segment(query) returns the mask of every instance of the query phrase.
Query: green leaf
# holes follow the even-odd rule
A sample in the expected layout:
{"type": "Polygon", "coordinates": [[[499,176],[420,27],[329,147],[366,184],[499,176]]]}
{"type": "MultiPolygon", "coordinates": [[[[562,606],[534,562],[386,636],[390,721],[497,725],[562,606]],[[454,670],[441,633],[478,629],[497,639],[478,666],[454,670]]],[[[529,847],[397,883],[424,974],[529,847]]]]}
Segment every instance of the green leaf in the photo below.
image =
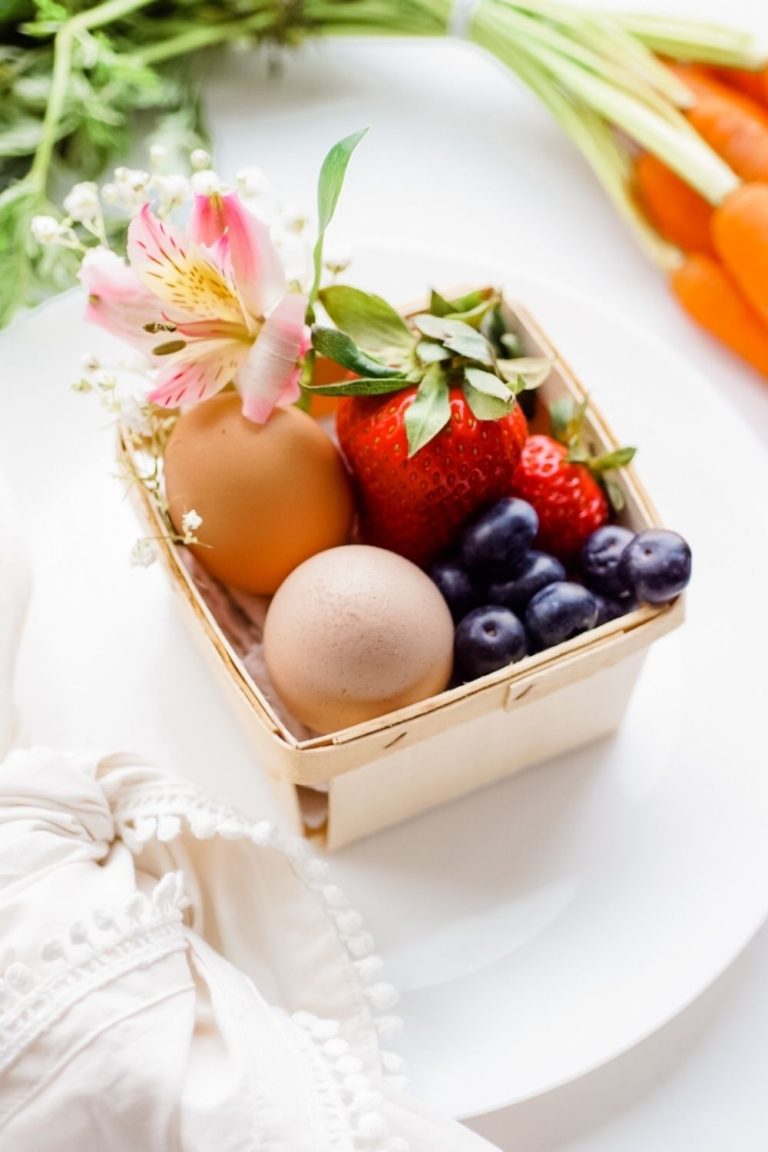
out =
{"type": "Polygon", "coordinates": [[[12,124],[0,129],[0,157],[19,157],[32,154],[39,144],[42,134],[42,124],[40,118],[17,115],[12,124]]]}
{"type": "Polygon", "coordinates": [[[626,500],[623,489],[619,483],[610,478],[606,477],[603,482],[611,507],[615,513],[620,513],[626,505],[626,500]]]}
{"type": "Polygon", "coordinates": [[[508,414],[514,405],[515,398],[508,385],[493,374],[477,368],[467,367],[464,371],[464,380],[463,391],[472,412],[478,420],[496,420],[508,414]]]}
{"type": "Polygon", "coordinates": [[[377,378],[403,378],[403,374],[367,355],[359,349],[351,338],[344,333],[328,328],[315,327],[312,331],[312,346],[315,351],[361,376],[377,378]]]}
{"type": "Polygon", "coordinates": [[[584,401],[577,405],[571,396],[564,395],[551,403],[549,409],[554,438],[562,443],[567,444],[579,437],[588,402],[584,401]]]}
{"type": "Polygon", "coordinates": [[[511,410],[511,403],[488,395],[478,391],[472,386],[466,383],[463,386],[464,395],[473,414],[479,421],[497,420],[508,414],[511,410]]]}
{"type": "Polygon", "coordinates": [[[379,296],[367,293],[353,287],[342,285],[333,285],[319,292],[319,298],[337,328],[346,333],[362,348],[376,354],[397,350],[410,354],[415,342],[415,337],[396,310],[379,296]]]}
{"type": "Polygon", "coordinates": [[[493,366],[493,354],[489,344],[480,333],[461,321],[451,318],[437,317],[425,312],[412,318],[414,325],[422,334],[434,340],[440,341],[444,346],[460,356],[489,366],[493,366]]]}
{"type": "Polygon", "coordinates": [[[636,453],[635,447],[623,447],[614,451],[595,458],[590,458],[590,467],[593,472],[603,472],[618,469],[625,466],[631,462],[636,453]]]}
{"type": "Polygon", "coordinates": [[[498,354],[509,358],[520,355],[523,351],[522,342],[518,334],[510,329],[507,317],[500,307],[498,303],[485,314],[481,322],[480,329],[493,348],[497,350],[498,354]]]}
{"type": "Polygon", "coordinates": [[[424,364],[429,364],[445,360],[451,358],[451,352],[439,343],[426,340],[421,340],[416,347],[416,355],[420,362],[424,364]]]}
{"type": "Polygon", "coordinates": [[[507,383],[494,374],[468,365],[464,370],[464,378],[473,388],[482,393],[503,400],[509,404],[514,401],[514,397],[507,383]]]}
{"type": "Polygon", "coordinates": [[[359,377],[355,379],[327,385],[309,386],[304,386],[305,391],[311,395],[338,396],[357,396],[378,395],[400,391],[408,385],[401,376],[383,378],[359,377]]]}
{"type": "Polygon", "coordinates": [[[431,290],[429,312],[437,317],[448,317],[466,319],[467,314],[476,315],[481,319],[488,310],[496,306],[498,302],[498,293],[493,287],[474,290],[458,298],[450,300],[442,296],[435,290],[431,290]]]}
{"type": "Polygon", "coordinates": [[[521,357],[513,359],[498,359],[497,367],[505,379],[514,384],[520,379],[523,385],[516,387],[516,391],[532,390],[540,386],[549,377],[553,365],[550,359],[543,357],[521,357]]]}
{"type": "Polygon", "coordinates": [[[334,215],[350,158],[354,150],[369,130],[365,128],[346,137],[334,145],[326,155],[319,174],[317,195],[318,217],[318,236],[313,250],[314,280],[308,297],[307,314],[311,321],[313,314],[313,306],[317,298],[322,274],[325,233],[334,215]]]}
{"type": "Polygon", "coordinates": [[[449,301],[433,289],[430,294],[430,298],[429,313],[435,316],[440,317],[449,315],[456,310],[449,301]]]}
{"type": "Polygon", "coordinates": [[[511,356],[519,356],[522,350],[522,341],[520,336],[513,332],[504,332],[499,337],[499,342],[507,353],[511,356]]]}
{"type": "Polygon", "coordinates": [[[483,301],[470,310],[451,313],[446,316],[445,319],[459,320],[476,330],[480,330],[483,322],[490,309],[494,307],[494,301],[483,301]]]}
{"type": "Polygon", "coordinates": [[[407,409],[404,420],[408,444],[408,458],[412,457],[442,430],[450,420],[450,394],[446,376],[440,364],[433,364],[427,370],[416,394],[414,401],[407,409]]]}

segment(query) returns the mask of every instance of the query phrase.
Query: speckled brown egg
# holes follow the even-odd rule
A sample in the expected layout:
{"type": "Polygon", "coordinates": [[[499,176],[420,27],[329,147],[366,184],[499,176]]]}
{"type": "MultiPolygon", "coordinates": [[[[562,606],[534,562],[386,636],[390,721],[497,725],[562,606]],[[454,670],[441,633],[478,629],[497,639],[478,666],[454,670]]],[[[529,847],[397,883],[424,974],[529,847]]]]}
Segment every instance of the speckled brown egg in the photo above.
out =
{"type": "Polygon", "coordinates": [[[351,545],[322,552],[296,568],[275,594],[265,619],[264,657],[275,688],[292,713],[315,732],[326,733],[370,719],[441,692],[448,684],[452,669],[453,623],[447,605],[431,580],[415,564],[388,550],[362,545],[351,545]]]}
{"type": "Polygon", "coordinates": [[[316,553],[346,542],[353,521],[353,500],[348,476],[335,445],[314,420],[296,408],[276,409],[264,425],[255,424],[242,416],[240,396],[225,392],[184,412],[176,423],[165,452],[165,486],[170,515],[176,530],[182,535],[182,517],[193,509],[203,520],[196,533],[199,544],[190,546],[199,560],[214,577],[254,594],[272,594],[295,567],[316,553]]]}

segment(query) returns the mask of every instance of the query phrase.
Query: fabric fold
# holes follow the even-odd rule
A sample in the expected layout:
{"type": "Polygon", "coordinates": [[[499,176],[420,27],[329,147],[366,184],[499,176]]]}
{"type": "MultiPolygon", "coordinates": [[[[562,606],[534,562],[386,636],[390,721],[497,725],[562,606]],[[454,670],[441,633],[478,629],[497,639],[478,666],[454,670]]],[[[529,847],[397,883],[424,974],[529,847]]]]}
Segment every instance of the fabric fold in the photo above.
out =
{"type": "Polygon", "coordinates": [[[5,479],[0,471],[0,758],[11,745],[15,736],[15,717],[12,691],[15,660],[29,598],[31,581],[30,567],[21,524],[5,479]]]}
{"type": "Polygon", "coordinates": [[[433,1116],[404,1092],[401,1061],[384,1047],[398,1026],[396,990],[387,982],[362,919],[325,873],[325,864],[269,822],[253,822],[182,781],[172,780],[130,755],[63,754],[34,749],[12,754],[0,767],[0,1146],[35,1152],[81,1147],[109,1147],[110,1152],[262,1152],[478,1152],[491,1146],[453,1122],[433,1116]]]}

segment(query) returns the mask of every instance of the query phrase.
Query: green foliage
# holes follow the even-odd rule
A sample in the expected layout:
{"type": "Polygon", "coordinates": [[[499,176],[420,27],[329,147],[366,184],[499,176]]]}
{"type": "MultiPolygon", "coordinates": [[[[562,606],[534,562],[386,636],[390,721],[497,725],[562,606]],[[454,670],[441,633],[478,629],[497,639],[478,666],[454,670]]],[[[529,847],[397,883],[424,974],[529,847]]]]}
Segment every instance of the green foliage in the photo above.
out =
{"type": "Polygon", "coordinates": [[[415,337],[397,311],[382,298],[345,285],[333,285],[319,292],[320,301],[336,327],[347,334],[362,348],[371,353],[385,356],[399,352],[409,354],[413,351],[415,337]]]}
{"type": "Polygon", "coordinates": [[[450,397],[447,377],[440,364],[431,364],[426,371],[413,401],[408,407],[404,420],[408,445],[408,456],[412,457],[444,428],[450,419],[450,397]]]}
{"type": "Polygon", "coordinates": [[[445,348],[467,359],[489,366],[493,366],[494,360],[493,350],[483,335],[462,320],[451,317],[437,317],[429,313],[425,313],[413,317],[414,326],[425,336],[441,342],[445,348]]]}
{"type": "Polygon", "coordinates": [[[509,385],[494,374],[481,369],[469,366],[464,369],[464,394],[473,413],[478,420],[495,420],[507,415],[515,404],[515,396],[509,385]]]}
{"type": "Polygon", "coordinates": [[[370,396],[381,395],[401,391],[406,384],[402,376],[394,377],[358,377],[353,380],[345,381],[327,385],[305,386],[305,390],[311,395],[315,394],[329,396],[370,396]]]}
{"type": "Polygon", "coordinates": [[[507,332],[503,320],[494,320],[493,339],[507,354],[504,359],[497,359],[489,337],[479,330],[485,318],[500,316],[500,297],[494,289],[478,289],[452,301],[433,290],[430,299],[430,311],[404,318],[384,299],[346,285],[335,285],[320,292],[320,300],[337,328],[313,328],[313,349],[355,374],[357,378],[315,387],[305,385],[306,392],[337,396],[376,396],[417,385],[417,393],[404,418],[411,456],[436,436],[450,420],[450,387],[460,387],[474,416],[481,421],[501,419],[513,410],[518,392],[540,385],[551,370],[551,361],[541,357],[511,357],[499,338],[507,332]],[[465,322],[468,316],[478,326],[465,322]]]}
{"type": "Polygon", "coordinates": [[[349,161],[354,150],[368,132],[366,128],[345,137],[330,149],[323,162],[319,175],[317,196],[318,218],[318,234],[313,252],[314,278],[308,300],[308,319],[313,320],[313,306],[318,294],[322,272],[322,261],[325,233],[333,217],[343,185],[349,161]]]}
{"type": "Polygon", "coordinates": [[[369,356],[361,350],[349,336],[335,329],[315,327],[312,334],[312,344],[315,351],[327,357],[345,368],[362,376],[377,378],[389,378],[399,376],[402,382],[403,376],[389,366],[369,356]]]}

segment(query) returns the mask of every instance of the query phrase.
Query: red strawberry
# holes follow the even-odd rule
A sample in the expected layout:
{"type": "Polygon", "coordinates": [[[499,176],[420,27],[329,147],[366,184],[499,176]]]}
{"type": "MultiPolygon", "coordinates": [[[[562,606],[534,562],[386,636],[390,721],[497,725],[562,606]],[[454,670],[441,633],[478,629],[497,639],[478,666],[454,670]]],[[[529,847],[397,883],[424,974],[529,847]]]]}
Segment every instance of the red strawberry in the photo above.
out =
{"type": "Polygon", "coordinates": [[[511,492],[532,504],[539,516],[539,530],[535,545],[542,550],[567,558],[575,554],[589,535],[607,520],[609,507],[605,492],[585,464],[569,462],[569,447],[546,435],[532,435],[526,440],[520,459],[512,476],[511,492]]]}
{"type": "Polygon", "coordinates": [[[510,476],[518,462],[527,434],[526,420],[518,403],[498,419],[479,420],[472,412],[461,387],[450,387],[450,418],[447,424],[410,458],[404,418],[417,393],[414,386],[389,395],[343,397],[337,412],[338,439],[356,480],[360,496],[364,539],[424,564],[453,541],[462,522],[478,508],[509,493],[510,476]]]}

